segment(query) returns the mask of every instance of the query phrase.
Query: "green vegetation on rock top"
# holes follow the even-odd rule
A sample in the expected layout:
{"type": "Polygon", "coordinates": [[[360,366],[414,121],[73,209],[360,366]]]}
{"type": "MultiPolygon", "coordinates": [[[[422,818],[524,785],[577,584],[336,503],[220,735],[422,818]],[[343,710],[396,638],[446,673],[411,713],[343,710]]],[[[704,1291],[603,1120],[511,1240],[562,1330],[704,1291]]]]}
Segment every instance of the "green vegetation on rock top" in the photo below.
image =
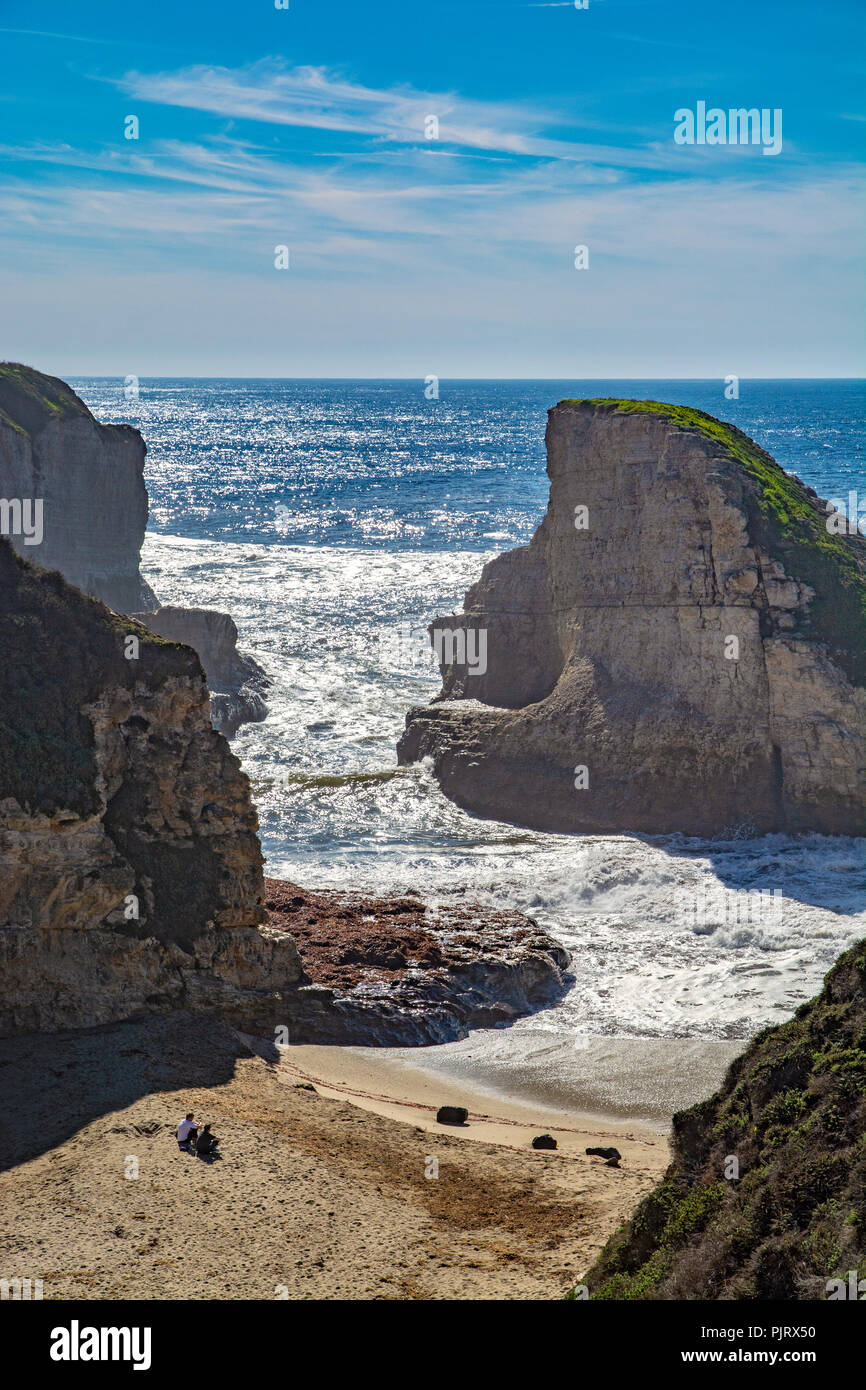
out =
{"type": "Polygon", "coordinates": [[[21,364],[4,362],[0,364],[0,416],[11,426],[31,435],[39,432],[49,420],[72,416],[93,419],[85,404],[63,381],[21,364]]]}
{"type": "Polygon", "coordinates": [[[753,486],[748,489],[748,520],[751,540],[779,561],[788,575],[815,590],[803,636],[826,644],[832,658],[856,684],[866,685],[866,539],[827,531],[827,514],[799,478],[785,472],[778,462],[738,428],[695,408],[659,402],[609,398],[565,399],[558,404],[610,409],[611,414],[648,414],[664,417],[675,428],[697,431],[740,464],[753,486]]]}

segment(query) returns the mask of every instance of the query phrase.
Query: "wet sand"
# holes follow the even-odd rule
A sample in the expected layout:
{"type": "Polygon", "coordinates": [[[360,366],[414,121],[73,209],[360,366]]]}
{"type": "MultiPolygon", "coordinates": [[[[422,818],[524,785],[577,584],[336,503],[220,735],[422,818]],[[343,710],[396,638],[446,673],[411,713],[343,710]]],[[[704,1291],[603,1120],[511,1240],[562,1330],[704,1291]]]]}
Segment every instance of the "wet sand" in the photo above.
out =
{"type": "Polygon", "coordinates": [[[280,1071],[295,1083],[311,1082],[321,1095],[348,1102],[373,1113],[412,1124],[431,1134],[448,1134],[468,1141],[485,1142],[525,1150],[534,1136],[546,1133],[557,1139],[558,1153],[583,1156],[587,1147],[617,1147],[627,1161],[665,1166],[668,1150],[665,1128],[645,1126],[539,1102],[504,1097],[465,1079],[456,1079],[416,1066],[412,1057],[386,1050],[315,1046],[282,1047],[280,1071]],[[470,1111],[467,1124],[457,1127],[437,1123],[436,1113],[441,1105],[460,1106],[470,1111]]]}
{"type": "MultiPolygon", "coordinates": [[[[287,1060],[319,1077],[323,1084],[343,1086],[347,1095],[352,1089],[424,1104],[458,1103],[477,1111],[513,1116],[529,1123],[572,1124],[615,1130],[636,1127],[666,1136],[672,1114],[710,1095],[721,1083],[729,1063],[747,1045],[740,1041],[582,1037],[547,1029],[523,1029],[519,1023],[512,1028],[476,1030],[465,1040],[431,1047],[395,1048],[329,1047],[290,1047],[283,1050],[287,1060]]],[[[374,1108],[362,1095],[356,1101],[374,1108]]],[[[378,1113],[396,1113],[392,1108],[378,1113]]]]}

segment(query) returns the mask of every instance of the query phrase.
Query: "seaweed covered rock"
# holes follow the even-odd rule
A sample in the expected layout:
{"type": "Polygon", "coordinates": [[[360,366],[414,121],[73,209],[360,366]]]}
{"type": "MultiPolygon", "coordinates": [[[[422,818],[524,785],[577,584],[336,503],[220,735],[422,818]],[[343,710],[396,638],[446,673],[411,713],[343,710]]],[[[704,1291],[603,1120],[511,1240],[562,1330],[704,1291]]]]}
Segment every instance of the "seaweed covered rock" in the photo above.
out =
{"type": "Polygon", "coordinates": [[[541,829],[593,833],[625,831],[714,835],[736,828],[854,834],[866,832],[866,538],[829,525],[827,505],[737,429],[696,410],[651,401],[565,400],[550,412],[547,436],[550,499],[547,513],[531,542],[490,562],[466,597],[463,613],[435,619],[431,631],[443,674],[443,690],[432,706],[410,710],[398,752],[403,763],[430,756],[443,792],[471,812],[541,829]]]}
{"type": "Polygon", "coordinates": [[[866,1277],[866,944],[864,940],[841,957],[828,975],[821,995],[801,1007],[789,1022],[763,1031],[731,1066],[722,1089],[710,1099],[673,1117],[673,1162],[661,1184],[641,1202],[630,1221],[611,1238],[584,1280],[594,1299],[817,1299],[851,1297],[850,1289],[866,1277]]]}
{"type": "Polygon", "coordinates": [[[287,931],[296,943],[306,980],[291,1001],[291,1038],[292,1042],[389,1046],[431,1045],[465,1037],[472,1028],[501,1026],[558,1000],[571,983],[568,953],[538,924],[518,911],[499,911],[470,902],[429,905],[413,894],[378,897],[343,891],[310,891],[290,882],[265,878],[265,901],[270,929],[287,931]]]}

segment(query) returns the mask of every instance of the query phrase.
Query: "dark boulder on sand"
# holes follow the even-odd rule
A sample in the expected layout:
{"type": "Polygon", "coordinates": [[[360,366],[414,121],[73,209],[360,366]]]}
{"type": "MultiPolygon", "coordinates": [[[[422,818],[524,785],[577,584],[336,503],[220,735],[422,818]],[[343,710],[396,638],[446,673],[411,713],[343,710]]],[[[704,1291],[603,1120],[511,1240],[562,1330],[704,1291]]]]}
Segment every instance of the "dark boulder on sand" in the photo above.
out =
{"type": "Polygon", "coordinates": [[[468,1110],[462,1107],[447,1106],[443,1106],[438,1109],[436,1117],[437,1123],[458,1126],[466,1124],[468,1117],[468,1110]]]}

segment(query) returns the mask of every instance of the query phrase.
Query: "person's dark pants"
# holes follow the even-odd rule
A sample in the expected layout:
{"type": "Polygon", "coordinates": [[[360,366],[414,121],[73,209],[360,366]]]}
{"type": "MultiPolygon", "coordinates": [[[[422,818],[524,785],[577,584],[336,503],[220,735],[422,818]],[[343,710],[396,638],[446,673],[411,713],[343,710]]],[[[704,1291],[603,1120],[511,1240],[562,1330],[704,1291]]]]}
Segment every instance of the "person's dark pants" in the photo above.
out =
{"type": "Polygon", "coordinates": [[[178,1146],[181,1151],[191,1151],[191,1146],[194,1146],[198,1132],[197,1128],[192,1128],[188,1134],[186,1140],[182,1141],[178,1140],[178,1146]]]}

